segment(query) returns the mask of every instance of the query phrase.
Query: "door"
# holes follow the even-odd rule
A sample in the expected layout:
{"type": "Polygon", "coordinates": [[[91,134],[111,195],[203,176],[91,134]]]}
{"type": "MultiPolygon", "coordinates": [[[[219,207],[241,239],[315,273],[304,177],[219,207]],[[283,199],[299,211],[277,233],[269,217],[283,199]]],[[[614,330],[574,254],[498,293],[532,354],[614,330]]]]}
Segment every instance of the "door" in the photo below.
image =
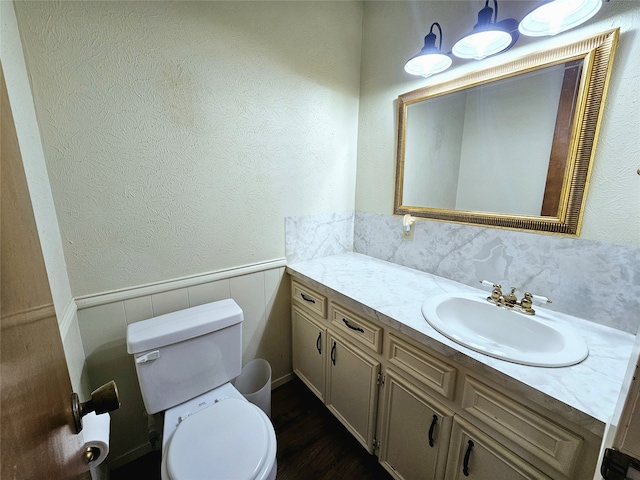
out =
{"type": "Polygon", "coordinates": [[[1,280],[0,331],[0,476],[3,480],[16,479],[45,479],[90,478],[81,456],[83,437],[74,433],[70,405],[71,385],[36,227],[2,69],[0,64],[1,152],[0,174],[1,180],[1,245],[0,276],[1,280]]]}
{"type": "Polygon", "coordinates": [[[380,370],[380,363],[357,347],[329,333],[329,352],[327,376],[326,404],[329,409],[370,453],[373,453],[373,440],[375,432],[375,420],[377,412],[378,388],[377,381],[380,370]]]}
{"type": "Polygon", "coordinates": [[[292,358],[293,370],[315,395],[324,401],[325,363],[324,359],[325,347],[326,328],[310,318],[298,308],[294,307],[292,318],[292,358]]]}
{"type": "Polygon", "coordinates": [[[382,465],[397,479],[408,480],[439,479],[443,477],[449,444],[452,421],[454,413],[431,397],[420,388],[391,370],[387,370],[384,385],[384,395],[379,458],[382,465]]]}
{"type": "Polygon", "coordinates": [[[499,443],[463,419],[456,415],[452,431],[445,476],[445,480],[508,480],[551,480],[551,479],[520,458],[503,445],[499,443]]]}

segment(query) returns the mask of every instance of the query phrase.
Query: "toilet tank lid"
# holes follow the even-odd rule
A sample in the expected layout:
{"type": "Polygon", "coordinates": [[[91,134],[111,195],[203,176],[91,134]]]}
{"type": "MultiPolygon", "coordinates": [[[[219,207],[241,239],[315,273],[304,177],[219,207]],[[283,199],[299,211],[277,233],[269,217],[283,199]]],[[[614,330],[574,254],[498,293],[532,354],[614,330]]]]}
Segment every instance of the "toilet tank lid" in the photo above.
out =
{"type": "Polygon", "coordinates": [[[234,325],[243,321],[243,311],[232,298],[205,304],[166,314],[149,319],[130,324],[127,328],[127,351],[131,354],[143,352],[183,341],[203,335],[234,325]]]}

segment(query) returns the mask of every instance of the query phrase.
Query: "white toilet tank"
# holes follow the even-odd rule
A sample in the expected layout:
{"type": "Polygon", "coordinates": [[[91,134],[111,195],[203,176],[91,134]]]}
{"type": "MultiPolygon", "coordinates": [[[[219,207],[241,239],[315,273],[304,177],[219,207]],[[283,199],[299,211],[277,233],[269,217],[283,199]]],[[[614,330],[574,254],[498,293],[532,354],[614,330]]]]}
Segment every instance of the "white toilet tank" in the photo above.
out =
{"type": "Polygon", "coordinates": [[[127,352],[133,354],[142,395],[147,412],[151,414],[165,410],[224,384],[240,374],[242,365],[242,330],[243,312],[233,299],[227,299],[174,312],[131,324],[127,328],[127,352]]]}

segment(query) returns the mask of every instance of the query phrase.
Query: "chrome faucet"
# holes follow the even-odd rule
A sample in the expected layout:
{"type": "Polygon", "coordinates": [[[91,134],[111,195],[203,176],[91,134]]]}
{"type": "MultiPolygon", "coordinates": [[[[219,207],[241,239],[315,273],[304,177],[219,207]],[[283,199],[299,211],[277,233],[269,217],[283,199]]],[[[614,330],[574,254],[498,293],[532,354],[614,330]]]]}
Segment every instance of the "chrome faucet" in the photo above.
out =
{"type": "Polygon", "coordinates": [[[517,289],[516,287],[511,287],[511,292],[507,294],[503,294],[501,285],[490,282],[485,280],[479,282],[486,286],[492,286],[491,296],[487,297],[487,301],[501,307],[509,308],[524,314],[530,315],[534,315],[535,311],[532,307],[534,300],[541,303],[553,303],[546,297],[535,295],[529,292],[525,292],[523,297],[519,302],[515,293],[517,289]]]}

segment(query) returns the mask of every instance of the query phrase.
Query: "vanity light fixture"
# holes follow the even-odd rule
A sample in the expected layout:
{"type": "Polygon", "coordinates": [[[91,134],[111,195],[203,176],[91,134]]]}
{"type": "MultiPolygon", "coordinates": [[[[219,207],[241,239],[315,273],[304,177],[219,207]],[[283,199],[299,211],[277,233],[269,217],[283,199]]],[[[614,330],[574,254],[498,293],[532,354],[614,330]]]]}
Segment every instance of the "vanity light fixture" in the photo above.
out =
{"type": "Polygon", "coordinates": [[[518,28],[520,33],[527,36],[552,36],[575,27],[585,22],[594,16],[600,9],[602,5],[602,0],[547,0],[526,15],[520,23],[518,28]]]}
{"type": "Polygon", "coordinates": [[[503,51],[511,47],[516,41],[518,37],[518,22],[514,19],[507,19],[497,22],[498,9],[497,0],[493,0],[494,10],[489,5],[489,0],[485,0],[485,6],[478,12],[478,22],[468,34],[463,37],[453,46],[452,54],[460,58],[481,60],[486,57],[503,51]]]}
{"type": "Polygon", "coordinates": [[[429,34],[424,37],[424,46],[419,53],[407,61],[404,68],[407,73],[414,75],[419,75],[425,77],[444,71],[452,64],[452,59],[447,55],[442,53],[442,30],[438,22],[434,22],[431,26],[429,34]],[[438,28],[440,40],[438,48],[435,44],[437,35],[433,32],[434,26],[438,28]]]}
{"type": "Polygon", "coordinates": [[[472,59],[481,60],[487,57],[507,50],[515,44],[520,34],[534,37],[555,35],[580,25],[593,17],[602,7],[603,0],[544,0],[520,22],[513,18],[497,21],[498,13],[498,1],[493,0],[493,9],[489,4],[490,0],[485,0],[485,6],[478,12],[478,21],[471,31],[456,42],[448,54],[442,53],[442,30],[440,24],[436,22],[432,24],[429,33],[424,39],[424,46],[421,51],[406,62],[404,68],[407,73],[425,77],[442,72],[450,67],[452,63],[451,54],[463,59],[472,59]],[[439,46],[436,47],[436,36],[434,26],[439,30],[439,46]]]}

